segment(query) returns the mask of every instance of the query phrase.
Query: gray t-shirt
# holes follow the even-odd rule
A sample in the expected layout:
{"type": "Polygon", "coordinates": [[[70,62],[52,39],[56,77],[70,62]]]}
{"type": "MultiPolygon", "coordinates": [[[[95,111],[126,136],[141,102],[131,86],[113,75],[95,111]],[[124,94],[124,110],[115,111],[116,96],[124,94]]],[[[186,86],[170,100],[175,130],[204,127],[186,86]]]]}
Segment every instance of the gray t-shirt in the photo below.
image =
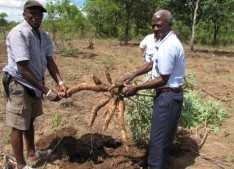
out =
{"type": "Polygon", "coordinates": [[[44,75],[47,68],[47,61],[48,57],[52,57],[53,53],[53,46],[51,41],[47,33],[40,31],[40,39],[30,25],[25,21],[19,24],[10,31],[7,37],[6,42],[7,51],[8,57],[8,63],[3,69],[4,72],[8,72],[10,75],[14,77],[16,81],[29,88],[35,91],[36,97],[41,97],[42,93],[43,92],[34,87],[22,77],[18,70],[17,66],[17,62],[24,61],[28,61],[29,68],[35,76],[38,81],[44,80],[44,75]]]}

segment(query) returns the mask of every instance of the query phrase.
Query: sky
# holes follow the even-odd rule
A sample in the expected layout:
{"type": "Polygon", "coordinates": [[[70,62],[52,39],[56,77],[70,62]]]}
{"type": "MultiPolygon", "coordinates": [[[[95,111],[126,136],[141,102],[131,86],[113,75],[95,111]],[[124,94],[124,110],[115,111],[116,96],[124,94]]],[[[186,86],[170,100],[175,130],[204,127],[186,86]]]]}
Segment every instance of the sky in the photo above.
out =
{"type": "MultiPolygon", "coordinates": [[[[10,21],[16,21],[18,22],[23,20],[22,14],[23,12],[23,6],[26,0],[0,0],[0,13],[4,12],[5,13],[9,16],[6,19],[10,21]]],[[[84,4],[85,0],[71,0],[71,2],[79,6],[80,7],[84,4]]],[[[38,0],[41,4],[45,6],[46,4],[49,0],[38,0]]]]}

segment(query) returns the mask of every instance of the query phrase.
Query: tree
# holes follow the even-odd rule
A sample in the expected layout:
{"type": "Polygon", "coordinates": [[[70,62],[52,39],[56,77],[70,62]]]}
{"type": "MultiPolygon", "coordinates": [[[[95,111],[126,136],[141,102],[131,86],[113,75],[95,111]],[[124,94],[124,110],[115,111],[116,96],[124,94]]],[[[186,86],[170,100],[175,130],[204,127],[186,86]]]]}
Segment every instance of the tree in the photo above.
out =
{"type": "Polygon", "coordinates": [[[71,48],[71,40],[75,37],[76,37],[77,33],[84,34],[84,31],[87,27],[87,21],[86,19],[80,10],[75,5],[70,2],[70,0],[58,0],[56,1],[50,1],[47,5],[48,16],[45,20],[45,24],[44,25],[53,35],[53,39],[55,42],[59,41],[57,39],[57,34],[59,35],[62,42],[64,48],[67,44],[69,48],[70,46],[71,48]]]}
{"type": "Polygon", "coordinates": [[[151,28],[151,22],[152,16],[155,11],[155,5],[154,1],[150,0],[138,0],[138,1],[133,7],[133,15],[132,13],[133,20],[133,24],[135,31],[134,29],[134,34],[135,36],[139,36],[144,35],[144,36],[149,33],[152,29],[151,28]]]}
{"type": "Polygon", "coordinates": [[[197,12],[199,4],[199,0],[196,1],[196,6],[194,10],[193,24],[192,27],[192,34],[191,39],[190,48],[193,52],[194,48],[194,43],[195,31],[195,27],[197,15],[197,12]]]}
{"type": "Polygon", "coordinates": [[[148,32],[149,26],[153,11],[153,4],[152,0],[88,0],[85,7],[85,11],[91,23],[95,26],[96,30],[96,35],[100,37],[117,37],[124,41],[125,44],[127,44],[132,35],[137,35],[148,32]]]}
{"type": "Polygon", "coordinates": [[[0,32],[5,40],[6,36],[6,31],[8,27],[8,24],[6,19],[7,15],[6,13],[0,13],[0,32]]]}
{"type": "Polygon", "coordinates": [[[119,6],[121,11],[123,11],[122,13],[124,24],[124,44],[127,45],[130,38],[129,37],[129,31],[131,28],[130,23],[131,25],[131,20],[133,13],[133,5],[135,5],[137,1],[135,0],[117,0],[119,1],[115,1],[117,2],[119,6]]]}
{"type": "Polygon", "coordinates": [[[190,40],[192,49],[195,43],[208,44],[222,44],[233,43],[234,41],[233,29],[234,23],[233,16],[234,0],[208,0],[204,1],[192,0],[87,0],[85,6],[82,11],[79,9],[68,0],[52,0],[48,7],[48,16],[46,19],[46,27],[55,34],[59,35],[64,40],[74,38],[74,35],[89,33],[98,37],[111,37],[118,38],[124,41],[126,45],[130,39],[143,36],[151,30],[151,18],[154,12],[159,9],[168,9],[172,12],[175,22],[173,28],[174,30],[181,40],[185,42],[190,40]],[[195,35],[195,25],[196,27],[196,38],[195,35]]]}
{"type": "Polygon", "coordinates": [[[234,1],[232,0],[205,0],[203,6],[203,11],[204,9],[203,17],[204,21],[206,19],[209,23],[208,27],[211,27],[212,33],[212,43],[213,45],[217,45],[219,40],[219,36],[222,30],[223,29],[228,25],[232,24],[231,26],[233,27],[233,20],[234,14],[233,16],[234,5],[234,1]]]}
{"type": "Polygon", "coordinates": [[[101,37],[118,37],[119,33],[118,26],[119,26],[120,14],[120,10],[118,6],[111,0],[88,0],[86,3],[84,10],[86,13],[89,21],[93,24],[96,29],[96,36],[101,37]]]}
{"type": "Polygon", "coordinates": [[[7,22],[6,20],[7,14],[5,13],[0,13],[0,25],[4,25],[8,23],[7,22]]]}
{"type": "Polygon", "coordinates": [[[151,20],[152,15],[154,10],[154,5],[152,0],[115,0],[115,3],[119,6],[121,13],[121,24],[123,28],[123,36],[124,44],[126,45],[131,38],[131,30],[133,33],[133,35],[138,35],[140,30],[144,30],[143,32],[145,33],[149,31],[149,27],[151,20]],[[135,33],[133,30],[135,27],[135,33]]]}

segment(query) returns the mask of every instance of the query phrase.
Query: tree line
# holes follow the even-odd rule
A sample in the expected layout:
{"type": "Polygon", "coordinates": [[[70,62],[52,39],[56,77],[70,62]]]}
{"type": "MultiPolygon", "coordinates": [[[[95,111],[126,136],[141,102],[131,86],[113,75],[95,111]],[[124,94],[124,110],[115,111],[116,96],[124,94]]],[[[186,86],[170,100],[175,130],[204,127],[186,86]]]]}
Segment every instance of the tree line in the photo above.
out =
{"type": "MultiPolygon", "coordinates": [[[[184,43],[189,42],[193,34],[192,42],[195,43],[209,45],[229,45],[234,43],[234,0],[153,0],[86,0],[85,6],[80,9],[69,1],[71,0],[54,0],[48,2],[46,7],[48,11],[43,26],[47,31],[51,33],[56,41],[61,40],[62,44],[69,44],[70,40],[80,37],[97,38],[117,38],[127,44],[130,39],[138,40],[147,34],[151,32],[151,17],[156,10],[161,8],[170,10],[174,17],[174,22],[173,29],[184,43]]],[[[0,27],[2,31],[2,26],[7,24],[4,21],[5,15],[0,15],[0,27]]]]}

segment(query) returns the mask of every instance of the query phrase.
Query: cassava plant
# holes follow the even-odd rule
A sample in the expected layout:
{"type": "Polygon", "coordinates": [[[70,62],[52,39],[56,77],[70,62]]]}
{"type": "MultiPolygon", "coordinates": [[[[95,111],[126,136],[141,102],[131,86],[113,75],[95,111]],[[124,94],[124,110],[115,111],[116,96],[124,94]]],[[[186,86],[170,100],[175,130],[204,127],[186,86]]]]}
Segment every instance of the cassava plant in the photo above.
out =
{"type": "Polygon", "coordinates": [[[213,101],[210,100],[206,101],[205,100],[198,91],[190,90],[188,90],[184,95],[184,100],[183,104],[182,115],[180,119],[180,124],[181,126],[186,128],[207,126],[210,130],[217,131],[223,120],[226,117],[227,113],[223,107],[217,102],[213,101]]]}
{"type": "Polygon", "coordinates": [[[151,97],[149,96],[154,94],[154,90],[144,90],[142,93],[142,95],[137,95],[133,97],[127,101],[126,116],[127,122],[129,127],[132,132],[133,137],[135,141],[140,144],[146,142],[144,141],[148,140],[150,128],[150,121],[152,113],[153,107],[153,97],[151,97]]]}
{"type": "MultiPolygon", "coordinates": [[[[194,74],[188,74],[186,77],[184,87],[183,85],[184,93],[184,99],[182,112],[179,125],[184,128],[201,127],[206,127],[213,131],[218,131],[219,127],[224,119],[226,117],[227,113],[223,107],[216,101],[208,100],[202,97],[201,93],[195,90],[195,86],[196,82],[194,74]]],[[[148,142],[150,126],[150,121],[152,113],[153,107],[153,97],[149,97],[155,92],[151,90],[145,90],[143,95],[137,95],[128,100],[127,104],[126,113],[128,125],[132,133],[135,140],[140,143],[146,143],[148,142]]]]}
{"type": "MultiPolygon", "coordinates": [[[[80,91],[86,90],[90,91],[99,92],[103,93],[104,99],[99,102],[93,107],[91,111],[91,115],[92,115],[90,123],[90,127],[92,127],[94,123],[99,111],[103,108],[104,108],[104,123],[103,130],[105,131],[108,127],[111,121],[115,116],[116,123],[118,126],[122,135],[122,139],[126,144],[127,140],[127,134],[125,126],[124,114],[125,110],[125,102],[124,97],[122,94],[122,90],[124,86],[122,81],[120,80],[113,82],[109,72],[106,69],[105,74],[106,81],[103,81],[97,77],[98,76],[93,75],[93,82],[85,83],[81,83],[74,86],[68,89],[67,94],[71,95],[80,91]]],[[[127,145],[126,148],[128,148],[127,145]]]]}

